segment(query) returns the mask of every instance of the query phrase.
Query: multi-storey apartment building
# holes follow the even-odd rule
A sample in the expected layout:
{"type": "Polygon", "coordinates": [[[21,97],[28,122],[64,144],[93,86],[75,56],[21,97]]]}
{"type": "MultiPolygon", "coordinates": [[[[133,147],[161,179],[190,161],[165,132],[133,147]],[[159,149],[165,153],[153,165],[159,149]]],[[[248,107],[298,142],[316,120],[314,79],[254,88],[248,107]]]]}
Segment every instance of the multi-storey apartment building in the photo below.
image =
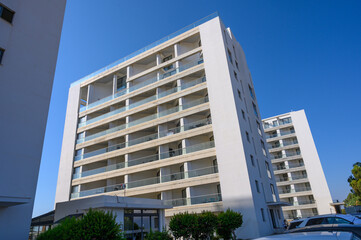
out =
{"type": "Polygon", "coordinates": [[[219,17],[213,14],[109,66],[74,83],[70,86],[56,197],[56,202],[60,202],[89,197],[102,194],[143,198],[161,199],[174,207],[165,212],[167,220],[176,212],[199,212],[203,210],[218,212],[230,208],[243,214],[244,224],[237,232],[238,237],[249,238],[270,234],[282,227],[283,219],[276,187],[276,183],[266,149],[264,136],[254,88],[243,50],[229,29],[225,28],[219,17]]]}
{"type": "Polygon", "coordinates": [[[1,110],[0,123],[0,212],[0,239],[27,239],[29,233],[42,150],[54,75],[65,7],[66,0],[50,1],[35,0],[31,1],[15,0],[0,0],[0,106],[1,110]]]}
{"type": "Polygon", "coordinates": [[[313,139],[304,110],[300,110],[268,118],[263,120],[263,125],[267,140],[269,150],[272,160],[272,164],[277,183],[278,190],[281,201],[290,203],[290,206],[283,206],[284,218],[290,220],[296,218],[300,218],[322,214],[334,213],[334,208],[330,205],[332,201],[328,186],[326,180],[313,139]]]}

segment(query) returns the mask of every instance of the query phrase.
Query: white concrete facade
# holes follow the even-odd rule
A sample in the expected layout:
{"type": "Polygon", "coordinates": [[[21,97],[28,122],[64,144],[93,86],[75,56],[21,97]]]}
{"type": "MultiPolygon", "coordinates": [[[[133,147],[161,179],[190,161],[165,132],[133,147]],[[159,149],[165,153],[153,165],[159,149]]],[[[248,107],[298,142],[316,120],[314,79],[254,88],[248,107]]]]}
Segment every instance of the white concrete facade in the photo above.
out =
{"type": "Polygon", "coordinates": [[[0,150],[1,154],[0,181],[0,239],[28,239],[42,149],[54,76],[66,0],[35,0],[31,1],[15,0],[0,0],[0,6],[13,13],[12,22],[0,16],[0,49],[4,50],[0,66],[0,106],[2,110],[0,120],[1,138],[0,150]]]}
{"type": "Polygon", "coordinates": [[[277,182],[278,189],[281,201],[289,202],[291,206],[282,207],[285,218],[289,220],[322,214],[336,213],[334,209],[331,205],[332,199],[310,129],[304,110],[300,110],[264,119],[263,123],[268,143],[269,151],[272,157],[272,163],[277,182]]]}
{"type": "Polygon", "coordinates": [[[218,16],[212,16],[194,24],[173,37],[112,66],[89,76],[73,84],[70,89],[56,196],[56,203],[99,195],[112,195],[142,198],[161,199],[174,207],[165,211],[166,221],[176,212],[200,212],[204,210],[219,212],[230,208],[243,214],[244,225],[237,231],[238,238],[251,238],[271,234],[283,228],[283,219],[274,175],[270,168],[271,164],[265,145],[265,140],[253,84],[242,49],[229,29],[225,28],[218,16]]]}

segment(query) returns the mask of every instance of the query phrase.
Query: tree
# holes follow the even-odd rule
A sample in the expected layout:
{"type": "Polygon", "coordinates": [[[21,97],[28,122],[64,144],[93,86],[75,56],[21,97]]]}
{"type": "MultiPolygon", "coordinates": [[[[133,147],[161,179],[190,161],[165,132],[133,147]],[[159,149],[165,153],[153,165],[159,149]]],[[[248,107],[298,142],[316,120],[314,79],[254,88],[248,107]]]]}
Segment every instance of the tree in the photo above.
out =
{"type": "Polygon", "coordinates": [[[213,213],[208,211],[203,211],[198,217],[197,221],[198,223],[198,227],[201,233],[200,236],[200,238],[205,239],[210,239],[211,235],[212,236],[216,229],[217,228],[218,220],[217,216],[213,213]]]}
{"type": "Polygon", "coordinates": [[[359,162],[355,162],[357,163],[353,164],[353,169],[351,170],[352,174],[347,180],[351,188],[351,192],[344,201],[347,206],[357,205],[360,203],[361,195],[361,163],[359,162]]]}
{"type": "Polygon", "coordinates": [[[243,223],[242,214],[233,211],[229,209],[228,208],[226,212],[221,212],[218,216],[218,225],[216,231],[219,236],[226,240],[227,239],[236,239],[235,230],[240,227],[241,227],[242,223],[243,223]]]}
{"type": "Polygon", "coordinates": [[[145,238],[145,240],[172,240],[172,238],[169,234],[169,232],[164,229],[162,230],[164,231],[160,232],[159,231],[153,232],[151,229],[150,231],[145,238]]]}
{"type": "Polygon", "coordinates": [[[81,219],[70,218],[66,219],[57,226],[39,235],[38,240],[94,240],[92,239],[102,240],[115,239],[120,240],[124,239],[119,224],[117,224],[115,220],[116,216],[111,212],[97,211],[90,209],[88,213],[84,215],[81,219]]]}
{"type": "Polygon", "coordinates": [[[194,214],[190,214],[187,212],[183,213],[180,213],[173,215],[171,219],[169,224],[169,228],[176,239],[183,237],[183,239],[187,239],[188,237],[189,239],[192,234],[192,230],[194,234],[194,225],[196,222],[195,216],[194,214]]]}

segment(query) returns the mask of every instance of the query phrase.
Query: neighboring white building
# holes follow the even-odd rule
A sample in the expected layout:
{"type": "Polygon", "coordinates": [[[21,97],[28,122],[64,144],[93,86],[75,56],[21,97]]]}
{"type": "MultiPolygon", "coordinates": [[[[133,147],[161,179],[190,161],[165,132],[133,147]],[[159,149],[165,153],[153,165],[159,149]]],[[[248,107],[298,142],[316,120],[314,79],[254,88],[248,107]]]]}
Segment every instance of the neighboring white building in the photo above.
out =
{"type": "Polygon", "coordinates": [[[263,120],[263,124],[272,161],[273,168],[277,183],[278,190],[281,201],[288,202],[292,205],[283,207],[284,218],[290,220],[296,218],[300,218],[322,214],[334,213],[334,207],[330,205],[332,200],[326,180],[317,151],[308,123],[304,110],[300,110],[268,118],[263,120]]]}
{"type": "Polygon", "coordinates": [[[170,204],[174,207],[165,211],[166,221],[176,212],[199,212],[206,210],[217,212],[230,208],[243,214],[243,225],[237,232],[238,238],[251,238],[271,234],[283,227],[283,219],[275,180],[265,145],[265,140],[253,84],[243,50],[232,34],[229,28],[225,28],[219,17],[214,14],[209,16],[74,83],[70,86],[56,196],[56,203],[99,195],[111,195],[165,200],[165,204],[170,204]]]}
{"type": "Polygon", "coordinates": [[[0,239],[28,239],[41,156],[56,63],[66,0],[34,0],[30,1],[18,0],[0,0],[0,106],[1,110],[0,123],[1,138],[0,145],[0,239]]]}

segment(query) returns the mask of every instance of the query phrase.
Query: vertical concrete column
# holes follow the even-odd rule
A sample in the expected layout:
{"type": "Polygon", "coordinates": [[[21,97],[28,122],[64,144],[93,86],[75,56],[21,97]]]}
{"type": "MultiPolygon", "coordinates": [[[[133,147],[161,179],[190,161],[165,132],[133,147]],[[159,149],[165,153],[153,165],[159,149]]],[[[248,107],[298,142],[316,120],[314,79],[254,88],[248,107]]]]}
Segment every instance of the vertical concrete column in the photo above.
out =
{"type": "MultiPolygon", "coordinates": [[[[175,57],[177,57],[181,54],[180,50],[180,46],[179,43],[178,43],[174,45],[174,49],[175,57]]],[[[176,72],[178,73],[179,72],[180,62],[181,61],[176,61],[175,63],[175,67],[177,70],[176,72]]]]}
{"type": "MultiPolygon", "coordinates": [[[[158,53],[156,56],[156,64],[157,66],[161,64],[162,62],[162,58],[160,54],[158,53]]],[[[160,80],[161,75],[160,71],[157,71],[157,80],[160,80]]]]}
{"type": "Polygon", "coordinates": [[[113,96],[117,91],[117,76],[115,73],[113,76],[113,96]]]}
{"type": "MultiPolygon", "coordinates": [[[[191,203],[191,199],[193,195],[193,191],[192,187],[187,187],[186,189],[187,205],[190,205],[191,203]]],[[[184,165],[184,172],[185,170],[184,177],[187,178],[188,178],[188,172],[192,169],[191,167],[191,163],[189,162],[185,162],[184,165]]]]}
{"type": "Polygon", "coordinates": [[[159,209],[159,231],[162,231],[165,227],[166,229],[165,218],[165,210],[163,209],[159,209]]]}

